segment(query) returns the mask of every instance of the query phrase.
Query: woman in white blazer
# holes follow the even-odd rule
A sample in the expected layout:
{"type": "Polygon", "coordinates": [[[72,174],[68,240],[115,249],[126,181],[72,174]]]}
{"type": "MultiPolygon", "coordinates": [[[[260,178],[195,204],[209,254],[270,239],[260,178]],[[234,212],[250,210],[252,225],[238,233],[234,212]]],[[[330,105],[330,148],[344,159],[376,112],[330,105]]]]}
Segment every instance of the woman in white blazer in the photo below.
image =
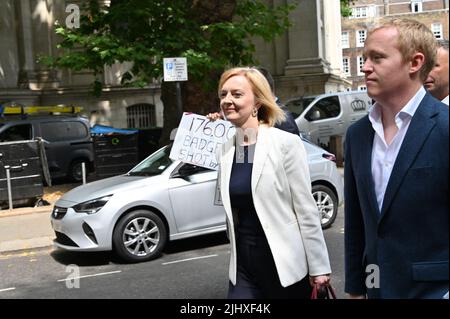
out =
{"type": "MultiPolygon", "coordinates": [[[[284,113],[277,105],[265,78],[256,68],[233,68],[223,73],[219,83],[220,106],[224,117],[236,126],[236,135],[224,144],[218,155],[220,165],[218,182],[220,186],[222,199],[226,212],[231,251],[229,274],[230,280],[228,298],[309,298],[313,285],[328,285],[331,272],[327,250],[322,231],[317,207],[312,196],[309,172],[305,150],[300,138],[292,134],[273,128],[274,124],[284,119],[284,113]]],[[[217,117],[210,113],[209,117],[213,120],[217,117]]]]}

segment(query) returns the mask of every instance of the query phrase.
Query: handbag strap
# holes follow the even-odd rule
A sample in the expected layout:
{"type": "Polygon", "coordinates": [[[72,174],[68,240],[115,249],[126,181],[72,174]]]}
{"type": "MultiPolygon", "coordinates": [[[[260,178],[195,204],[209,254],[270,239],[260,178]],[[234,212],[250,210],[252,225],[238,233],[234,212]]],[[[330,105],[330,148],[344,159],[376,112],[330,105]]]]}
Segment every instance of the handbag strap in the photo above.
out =
{"type": "MultiPolygon", "coordinates": [[[[324,299],[337,299],[336,296],[335,292],[331,285],[328,285],[323,288],[326,290],[326,295],[324,299]]],[[[318,289],[319,291],[318,285],[314,285],[311,296],[311,299],[318,299],[318,289]]]]}

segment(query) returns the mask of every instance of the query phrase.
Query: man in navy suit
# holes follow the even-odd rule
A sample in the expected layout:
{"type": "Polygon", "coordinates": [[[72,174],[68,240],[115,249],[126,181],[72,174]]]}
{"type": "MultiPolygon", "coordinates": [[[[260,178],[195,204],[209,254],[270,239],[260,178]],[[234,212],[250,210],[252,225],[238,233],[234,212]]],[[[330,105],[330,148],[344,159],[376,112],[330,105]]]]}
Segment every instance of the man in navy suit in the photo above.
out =
{"type": "Polygon", "coordinates": [[[436,41],[432,33],[422,24],[413,20],[403,19],[390,21],[370,31],[365,42],[364,53],[365,62],[363,68],[368,94],[376,101],[368,115],[350,127],[347,132],[345,151],[345,291],[353,298],[441,298],[448,292],[449,214],[449,116],[448,107],[427,93],[423,87],[424,80],[435,63],[436,41]]]}

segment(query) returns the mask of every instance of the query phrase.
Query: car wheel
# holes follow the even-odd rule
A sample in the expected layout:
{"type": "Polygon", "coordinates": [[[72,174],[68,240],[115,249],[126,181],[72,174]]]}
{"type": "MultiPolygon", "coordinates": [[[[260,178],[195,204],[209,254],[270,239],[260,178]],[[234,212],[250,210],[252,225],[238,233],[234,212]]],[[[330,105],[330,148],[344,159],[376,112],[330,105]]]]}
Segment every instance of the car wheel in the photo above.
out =
{"type": "Polygon", "coordinates": [[[113,240],[114,250],[119,257],[124,260],[130,262],[139,262],[151,260],[159,256],[163,249],[167,241],[167,231],[165,225],[159,216],[152,212],[145,210],[137,210],[129,213],[120,219],[115,228],[113,235],[113,240]]]}
{"type": "MultiPolygon", "coordinates": [[[[74,160],[69,167],[68,174],[68,178],[69,176],[70,180],[77,183],[82,181],[82,165],[83,161],[81,160],[74,160]]],[[[86,164],[86,168],[87,170],[87,166],[86,164]]]]}
{"type": "Polygon", "coordinates": [[[319,211],[321,223],[323,229],[330,227],[336,218],[338,210],[338,201],[336,196],[332,190],[328,187],[323,185],[313,185],[312,189],[312,193],[319,211]]]}

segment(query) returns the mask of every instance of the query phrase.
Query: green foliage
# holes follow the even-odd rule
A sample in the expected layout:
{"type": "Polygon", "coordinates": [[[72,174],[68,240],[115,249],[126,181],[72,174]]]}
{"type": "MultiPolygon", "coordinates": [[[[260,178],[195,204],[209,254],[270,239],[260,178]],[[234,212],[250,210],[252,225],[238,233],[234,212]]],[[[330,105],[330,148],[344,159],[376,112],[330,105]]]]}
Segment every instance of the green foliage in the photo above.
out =
{"type": "Polygon", "coordinates": [[[352,0],[340,0],[341,6],[341,14],[343,17],[347,17],[351,16],[352,12],[352,10],[350,7],[351,4],[354,4],[354,1],[352,0]]]}
{"type": "MultiPolygon", "coordinates": [[[[162,62],[163,57],[186,57],[188,61],[189,78],[208,84],[208,79],[205,75],[214,70],[223,70],[226,66],[254,64],[253,53],[255,49],[250,39],[256,36],[268,41],[280,34],[289,26],[288,14],[296,6],[292,5],[269,7],[260,0],[242,0],[228,1],[233,9],[228,18],[219,18],[215,21],[198,8],[195,0],[111,0],[111,7],[100,7],[98,1],[90,0],[84,9],[79,29],[69,29],[59,25],[55,31],[62,39],[59,45],[60,55],[56,57],[40,57],[39,61],[51,67],[78,70],[92,70],[96,76],[102,73],[104,65],[111,65],[117,62],[132,62],[132,69],[122,77],[122,84],[128,85],[142,86],[163,75],[162,62]]],[[[92,85],[97,92],[102,91],[98,81],[92,85]]],[[[220,4],[219,0],[209,2],[220,4]]]]}

